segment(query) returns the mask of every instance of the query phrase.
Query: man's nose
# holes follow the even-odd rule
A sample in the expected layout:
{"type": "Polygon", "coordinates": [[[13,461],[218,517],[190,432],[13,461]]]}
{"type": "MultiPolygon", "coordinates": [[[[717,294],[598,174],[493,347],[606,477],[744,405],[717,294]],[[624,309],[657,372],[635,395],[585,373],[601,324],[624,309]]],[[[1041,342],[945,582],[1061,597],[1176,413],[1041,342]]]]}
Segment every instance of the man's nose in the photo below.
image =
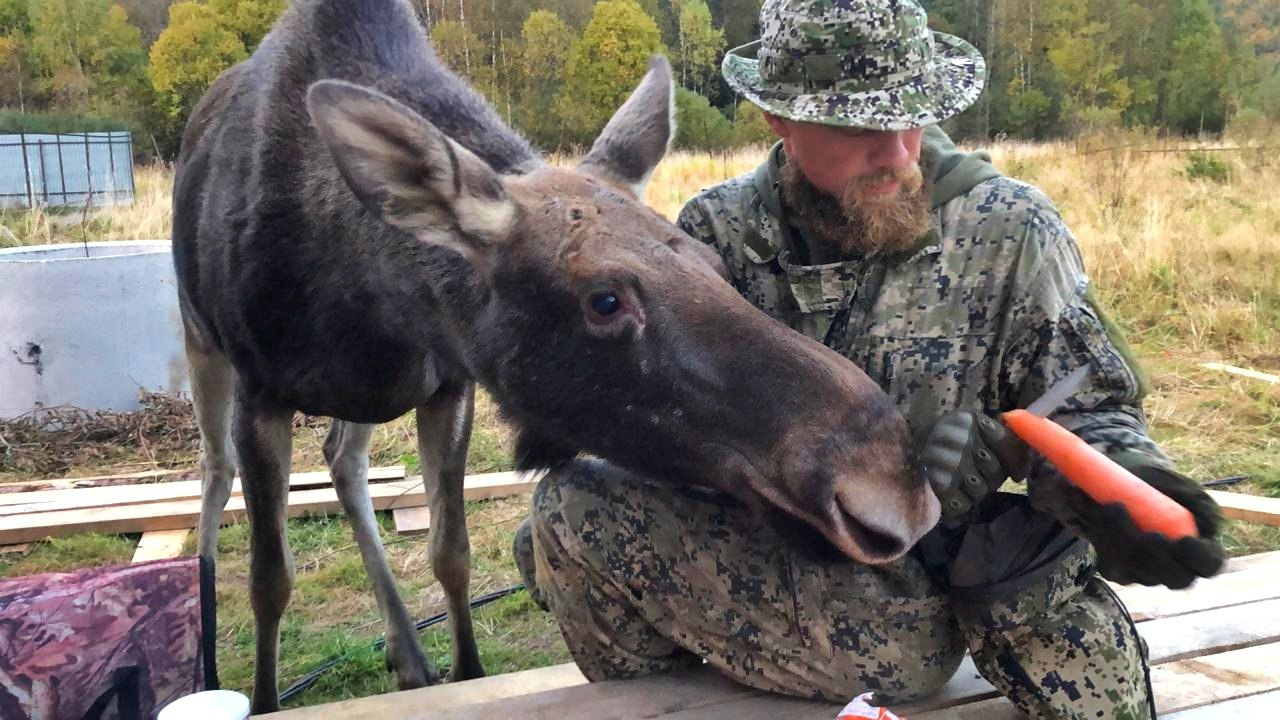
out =
{"type": "Polygon", "coordinates": [[[911,160],[907,142],[907,134],[902,131],[881,131],[878,135],[870,161],[874,169],[895,169],[905,167],[911,160]]]}

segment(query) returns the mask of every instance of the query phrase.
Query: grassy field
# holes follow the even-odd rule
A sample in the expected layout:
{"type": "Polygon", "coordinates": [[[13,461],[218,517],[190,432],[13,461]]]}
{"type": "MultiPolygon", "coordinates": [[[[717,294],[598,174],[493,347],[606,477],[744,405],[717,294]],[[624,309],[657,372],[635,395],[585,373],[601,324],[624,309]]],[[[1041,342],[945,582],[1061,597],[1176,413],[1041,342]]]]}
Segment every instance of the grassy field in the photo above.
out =
{"type": "MultiPolygon", "coordinates": [[[[1280,497],[1280,387],[1201,368],[1200,362],[1219,361],[1280,373],[1280,203],[1273,189],[1280,185],[1280,162],[1254,153],[1170,153],[1145,137],[1121,137],[1085,144],[996,144],[990,148],[996,164],[1006,172],[1037,184],[1055,200],[1081,245],[1097,289],[1144,363],[1154,389],[1146,405],[1155,436],[1188,474],[1201,478],[1246,475],[1251,479],[1235,489],[1280,497]]],[[[328,657],[346,653],[350,658],[290,705],[309,704],[392,689],[380,653],[368,649],[382,628],[346,523],[338,517],[290,522],[290,537],[299,573],[283,632],[281,680],[286,685],[328,657]]],[[[160,166],[139,168],[135,205],[90,214],[0,213],[0,245],[168,237],[170,170],[160,166]]],[[[475,618],[484,662],[491,673],[566,661],[568,656],[554,624],[520,593],[481,609],[475,618]]],[[[225,528],[219,544],[219,663],[226,687],[249,690],[253,632],[246,596],[247,534],[244,525],[225,528]]],[[[526,511],[525,500],[511,499],[469,505],[475,559],[474,596],[518,582],[510,556],[510,538],[526,511]]],[[[674,154],[659,167],[649,186],[648,203],[672,219],[684,201],[701,188],[755,167],[763,147],[716,156],[674,154]]],[[[136,537],[88,535],[33,546],[24,553],[0,554],[0,577],[129,560],[136,537]]],[[[384,516],[384,536],[405,597],[415,617],[425,617],[443,610],[440,588],[431,579],[424,538],[396,538],[384,516]]],[[[468,469],[478,472],[509,468],[510,439],[483,396],[468,469]]],[[[373,449],[375,464],[401,461],[414,453],[413,423],[409,417],[380,428],[373,449]]],[[[1280,532],[1235,522],[1228,529],[1227,543],[1234,554],[1280,548],[1280,532]]],[[[318,469],[324,422],[298,423],[293,469],[318,469]]],[[[79,462],[70,474],[97,474],[107,468],[146,469],[155,459],[125,452],[79,462]]],[[[433,658],[448,663],[448,632],[442,629],[424,635],[433,658]]],[[[194,458],[175,457],[164,462],[187,467],[194,458]]],[[[0,480],[22,479],[21,472],[0,473],[0,480]]]]}

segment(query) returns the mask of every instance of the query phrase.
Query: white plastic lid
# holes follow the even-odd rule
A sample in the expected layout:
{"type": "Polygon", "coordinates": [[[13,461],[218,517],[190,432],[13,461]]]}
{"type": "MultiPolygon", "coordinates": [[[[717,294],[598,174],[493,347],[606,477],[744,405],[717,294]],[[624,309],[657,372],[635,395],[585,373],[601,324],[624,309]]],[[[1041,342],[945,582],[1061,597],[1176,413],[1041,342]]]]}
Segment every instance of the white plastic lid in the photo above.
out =
{"type": "Polygon", "coordinates": [[[159,713],[156,720],[247,720],[250,712],[250,702],[248,697],[238,692],[227,690],[213,690],[200,692],[182,697],[167,705],[159,713]]]}

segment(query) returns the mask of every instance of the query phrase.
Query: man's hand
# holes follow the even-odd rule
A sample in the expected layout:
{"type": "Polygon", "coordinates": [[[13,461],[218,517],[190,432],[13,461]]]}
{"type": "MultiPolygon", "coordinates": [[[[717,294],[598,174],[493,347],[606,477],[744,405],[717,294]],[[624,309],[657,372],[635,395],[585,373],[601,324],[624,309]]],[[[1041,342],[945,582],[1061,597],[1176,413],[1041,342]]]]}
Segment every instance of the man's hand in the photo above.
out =
{"type": "Polygon", "coordinates": [[[1027,457],[1027,447],[1000,422],[978,412],[966,410],[954,410],[945,414],[918,437],[919,457],[931,487],[941,503],[944,523],[952,524],[972,518],[981,500],[999,488],[1007,478],[1022,479],[1027,457]]]}
{"type": "Polygon", "coordinates": [[[1226,554],[1217,537],[1222,520],[1219,506],[1196,481],[1156,464],[1133,463],[1126,468],[1156,489],[1190,510],[1196,521],[1199,537],[1188,537],[1173,541],[1158,533],[1142,531],[1136,526],[1123,506],[1117,503],[1102,505],[1053,471],[1029,483],[1029,493],[1033,506],[1053,516],[1089,541],[1097,551],[1099,572],[1108,579],[1123,584],[1164,585],[1172,589],[1184,589],[1197,578],[1214,576],[1222,568],[1226,554]]]}

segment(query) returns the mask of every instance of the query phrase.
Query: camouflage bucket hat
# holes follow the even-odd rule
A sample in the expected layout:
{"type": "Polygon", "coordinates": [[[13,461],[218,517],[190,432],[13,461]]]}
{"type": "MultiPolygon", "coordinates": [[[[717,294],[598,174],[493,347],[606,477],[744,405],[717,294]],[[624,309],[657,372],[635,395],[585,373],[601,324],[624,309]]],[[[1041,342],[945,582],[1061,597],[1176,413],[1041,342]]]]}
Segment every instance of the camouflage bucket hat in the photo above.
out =
{"type": "Polygon", "coordinates": [[[969,107],[981,93],[986,80],[986,63],[977,49],[963,39],[928,29],[926,12],[913,0],[765,0],[760,13],[761,39],[727,52],[722,64],[722,73],[730,86],[767,112],[790,120],[895,131],[935,124],[969,107]]]}

